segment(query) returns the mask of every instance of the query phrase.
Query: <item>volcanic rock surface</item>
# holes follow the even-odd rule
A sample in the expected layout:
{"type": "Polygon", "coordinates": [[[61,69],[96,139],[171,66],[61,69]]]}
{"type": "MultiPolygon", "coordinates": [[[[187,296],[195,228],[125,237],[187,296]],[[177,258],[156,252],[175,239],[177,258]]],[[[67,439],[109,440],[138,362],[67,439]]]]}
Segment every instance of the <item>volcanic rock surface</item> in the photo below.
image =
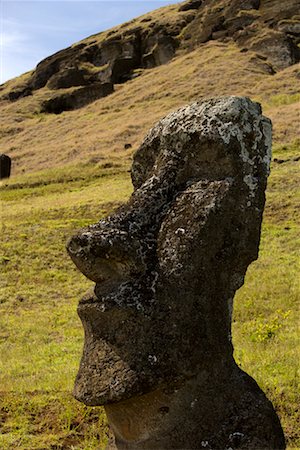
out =
{"type": "Polygon", "coordinates": [[[243,97],[220,97],[186,106],[162,119],[149,132],[135,155],[131,172],[134,191],[128,203],[111,216],[82,230],[69,240],[67,247],[70,256],[81,272],[97,284],[81,301],[77,308],[85,330],[85,345],[74,392],[76,398],[88,405],[104,405],[115,437],[112,448],[125,449],[239,448],[246,449],[284,449],[285,445],[280,423],[272,406],[253,379],[241,370],[234,361],[231,337],[231,315],[234,294],[243,284],[247,266],[258,257],[261,224],[271,157],[271,122],[262,115],[260,106],[243,97]]]}

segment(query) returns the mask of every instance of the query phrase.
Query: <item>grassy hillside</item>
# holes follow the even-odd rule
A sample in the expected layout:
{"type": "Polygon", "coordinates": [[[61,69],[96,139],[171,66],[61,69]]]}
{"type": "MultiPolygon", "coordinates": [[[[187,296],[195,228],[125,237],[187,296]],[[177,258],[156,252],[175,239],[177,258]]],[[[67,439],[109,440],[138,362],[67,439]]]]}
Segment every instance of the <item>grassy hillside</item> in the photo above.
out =
{"type": "Polygon", "coordinates": [[[5,120],[0,126],[1,151],[13,157],[13,173],[18,174],[82,162],[104,161],[113,159],[122,161],[130,157],[132,152],[124,151],[124,143],[131,143],[134,151],[149,128],[161,117],[168,112],[188,102],[206,97],[229,94],[249,96],[253,99],[261,101],[266,114],[274,121],[274,143],[291,143],[297,135],[298,122],[300,107],[300,96],[297,90],[297,82],[300,71],[298,66],[292,66],[273,75],[267,75],[257,67],[255,54],[251,52],[241,53],[235,44],[226,44],[212,41],[185,55],[178,56],[168,64],[150,70],[145,70],[141,76],[124,84],[118,85],[115,93],[78,110],[64,112],[58,115],[35,112],[40,96],[47,96],[47,88],[41,89],[32,96],[26,97],[12,103],[5,102],[0,106],[5,120]]]}
{"type": "MultiPolygon", "coordinates": [[[[78,300],[91,283],[75,270],[65,251],[65,241],[75,230],[104,216],[130,195],[132,188],[126,166],[113,165],[108,167],[100,163],[65,169],[50,170],[39,174],[17,176],[1,188],[2,228],[1,251],[1,270],[3,278],[0,293],[0,375],[1,391],[0,430],[0,449],[89,449],[104,448],[106,437],[105,417],[101,408],[87,408],[73,399],[71,393],[81,353],[84,334],[75,310],[78,300]]],[[[254,377],[273,403],[281,419],[290,448],[300,448],[298,413],[299,396],[297,365],[299,360],[298,329],[299,281],[298,283],[300,242],[299,235],[299,162],[294,160],[298,154],[295,146],[280,146],[275,151],[274,158],[286,161],[280,164],[274,162],[269,184],[259,260],[250,266],[244,287],[238,292],[235,301],[233,332],[236,358],[241,367],[254,377]]]]}
{"type": "Polygon", "coordinates": [[[75,169],[67,173],[61,171],[44,173],[42,185],[40,176],[24,179],[18,178],[1,192],[2,234],[0,263],[2,276],[0,294],[1,325],[0,330],[0,383],[1,387],[0,400],[0,449],[13,449],[72,448],[72,444],[81,444],[74,448],[96,449],[100,434],[105,437],[105,429],[101,426],[105,419],[103,413],[83,406],[72,398],[71,391],[80,356],[83,339],[82,328],[76,313],[77,302],[90,283],[74,269],[73,265],[66,256],[65,241],[76,228],[83,226],[106,214],[127,198],[131,190],[128,174],[122,167],[103,168],[87,166],[85,172],[90,174],[83,180],[75,169]]]}
{"type": "MultiPolygon", "coordinates": [[[[151,69],[140,69],[138,77],[123,84],[116,84],[114,93],[77,110],[63,112],[59,115],[40,113],[39,103],[52,95],[48,86],[14,102],[0,100],[1,117],[0,132],[1,151],[13,158],[13,177],[0,183],[1,240],[0,245],[0,449],[42,450],[47,449],[94,450],[105,447],[107,429],[105,416],[101,408],[88,408],[74,400],[71,393],[82,349],[83,331],[76,310],[78,300],[91,284],[74,267],[65,252],[65,241],[76,229],[99,220],[128,198],[132,190],[128,171],[133,155],[146,131],[166,113],[191,101],[225,94],[246,95],[262,103],[264,114],[272,119],[274,128],[273,162],[268,188],[259,259],[249,267],[244,286],[238,292],[235,299],[233,334],[236,361],[253,376],[272,401],[281,419],[289,448],[300,448],[300,435],[298,370],[299,366],[299,286],[300,214],[299,137],[300,97],[298,88],[300,69],[296,64],[271,74],[266,71],[265,60],[253,50],[244,51],[233,41],[210,40],[189,51],[182,50],[167,64],[151,69]],[[133,147],[126,151],[123,145],[131,143],[133,147]]],[[[152,21],[163,21],[171,26],[178,20],[176,5],[151,14],[152,21]]],[[[26,81],[32,74],[27,73],[1,87],[1,94],[26,81]]],[[[262,14],[267,15],[272,2],[264,0],[262,14]]],[[[151,23],[144,16],[137,23],[151,23]]]]}

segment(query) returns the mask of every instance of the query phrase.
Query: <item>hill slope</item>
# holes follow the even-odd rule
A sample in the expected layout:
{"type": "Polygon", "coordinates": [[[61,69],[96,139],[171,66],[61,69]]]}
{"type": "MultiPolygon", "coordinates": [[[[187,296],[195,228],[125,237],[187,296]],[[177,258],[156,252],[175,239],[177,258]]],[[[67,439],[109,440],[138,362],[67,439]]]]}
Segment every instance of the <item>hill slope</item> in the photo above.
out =
{"type": "Polygon", "coordinates": [[[124,144],[129,143],[135,148],[149,127],[161,116],[184,103],[205,97],[228,94],[247,95],[262,102],[265,113],[274,120],[274,143],[291,142],[296,136],[299,111],[299,94],[296,86],[300,78],[299,62],[299,17],[297,13],[297,0],[289,0],[283,3],[279,0],[247,0],[239,1],[217,0],[189,0],[181,4],[165,7],[110,30],[88,38],[44,60],[32,71],[1,86],[0,109],[4,118],[0,126],[1,151],[13,157],[13,173],[34,171],[81,161],[127,158],[131,152],[124,152],[124,144]]]}
{"type": "Polygon", "coordinates": [[[299,356],[299,255],[300,249],[299,160],[299,68],[296,0],[192,0],[158,10],[108,31],[89,38],[45,60],[33,71],[0,86],[0,137],[1,151],[13,157],[13,176],[0,183],[1,238],[0,267],[1,271],[0,296],[0,449],[42,450],[40,449],[89,450],[104,449],[107,438],[103,408],[88,408],[76,401],[71,393],[82,349],[83,331],[75,310],[78,300],[90,285],[66,256],[65,241],[77,229],[92,223],[111,212],[129,197],[132,187],[128,171],[134,151],[151,125],[170,110],[196,99],[226,94],[247,95],[262,102],[265,115],[272,118],[274,126],[273,162],[268,187],[259,258],[248,270],[244,286],[236,293],[234,309],[233,336],[236,360],[241,367],[254,377],[273,403],[281,419],[289,449],[300,449],[299,422],[299,379],[297,371],[299,356]],[[101,98],[103,84],[113,92],[101,98]]]}

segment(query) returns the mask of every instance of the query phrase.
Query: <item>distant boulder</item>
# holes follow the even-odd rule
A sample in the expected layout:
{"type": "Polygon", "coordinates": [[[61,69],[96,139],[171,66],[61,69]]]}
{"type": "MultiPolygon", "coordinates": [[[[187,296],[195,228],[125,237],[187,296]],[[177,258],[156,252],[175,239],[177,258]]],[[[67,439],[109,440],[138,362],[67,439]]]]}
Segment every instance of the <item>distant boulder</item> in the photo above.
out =
{"type": "Polygon", "coordinates": [[[260,7],[260,0],[231,0],[226,11],[227,15],[232,17],[237,14],[238,11],[243,10],[253,10],[251,9],[258,10],[260,7]]]}
{"type": "Polygon", "coordinates": [[[63,112],[63,111],[74,110],[86,105],[96,100],[111,94],[114,90],[112,83],[95,83],[88,86],[80,87],[76,89],[73,89],[69,92],[65,92],[61,95],[57,94],[51,98],[43,102],[41,106],[40,112],[59,114],[63,112]]]}
{"type": "Polygon", "coordinates": [[[289,20],[282,20],[279,22],[277,27],[279,31],[293,35],[297,37],[297,41],[299,44],[300,38],[300,21],[296,19],[293,19],[289,20]]]}
{"type": "Polygon", "coordinates": [[[86,47],[86,44],[79,44],[60,51],[46,58],[39,63],[33,73],[29,82],[30,86],[33,90],[39,89],[45,86],[52,76],[60,71],[62,68],[71,63],[71,61],[76,61],[76,57],[82,49],[86,47]]]}
{"type": "Polygon", "coordinates": [[[131,77],[132,72],[136,67],[135,59],[130,56],[125,56],[127,57],[120,57],[115,59],[111,64],[111,79],[113,83],[119,84],[128,81],[131,77]]]}
{"type": "Polygon", "coordinates": [[[2,154],[0,154],[0,179],[9,178],[11,173],[11,159],[8,155],[2,154]]]}
{"type": "Polygon", "coordinates": [[[155,67],[166,63],[174,57],[176,48],[178,46],[178,42],[172,36],[164,35],[163,34],[157,37],[156,41],[153,46],[148,53],[144,54],[142,62],[144,67],[149,68],[155,67]]]}

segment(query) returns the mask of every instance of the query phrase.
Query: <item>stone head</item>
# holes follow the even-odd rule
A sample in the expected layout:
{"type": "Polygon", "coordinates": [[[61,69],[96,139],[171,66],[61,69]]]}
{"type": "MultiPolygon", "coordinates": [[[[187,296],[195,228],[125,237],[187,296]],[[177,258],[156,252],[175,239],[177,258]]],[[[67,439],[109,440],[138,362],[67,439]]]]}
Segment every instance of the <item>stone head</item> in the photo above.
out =
{"type": "Polygon", "coordinates": [[[147,135],[134,157],[131,173],[134,191],[128,202],[111,216],[78,232],[67,244],[69,254],[80,271],[95,283],[94,287],[79,303],[78,311],[85,330],[85,343],[81,362],[75,385],[75,397],[89,405],[104,405],[149,392],[172,381],[173,385],[195,376],[201,371],[209,374],[213,370],[218,370],[232,359],[231,328],[232,301],[236,290],[242,285],[248,265],[257,258],[265,190],[271,155],[271,122],[261,115],[260,106],[243,97],[222,97],[192,104],[170,114],[156,124],[147,135]]]}

